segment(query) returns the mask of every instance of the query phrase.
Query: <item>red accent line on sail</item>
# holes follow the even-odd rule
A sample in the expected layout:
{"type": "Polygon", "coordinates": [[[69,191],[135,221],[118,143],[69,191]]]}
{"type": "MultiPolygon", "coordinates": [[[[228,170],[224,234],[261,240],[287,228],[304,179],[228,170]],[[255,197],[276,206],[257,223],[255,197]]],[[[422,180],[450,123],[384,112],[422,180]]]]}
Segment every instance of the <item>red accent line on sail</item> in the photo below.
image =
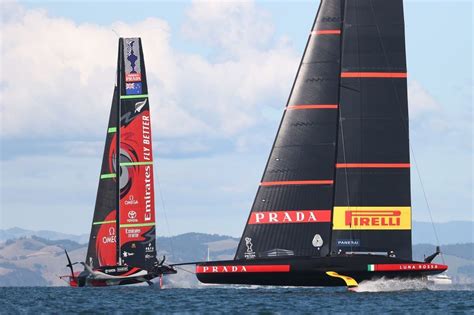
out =
{"type": "Polygon", "coordinates": [[[432,270],[447,270],[448,266],[447,265],[427,263],[415,263],[411,264],[376,264],[372,266],[374,266],[374,270],[372,271],[420,271],[427,270],[425,271],[432,270]]]}
{"type": "Polygon", "coordinates": [[[334,181],[332,180],[303,180],[301,181],[278,181],[262,182],[261,181],[260,186],[272,186],[291,185],[332,185],[334,181]]]}
{"type": "Polygon", "coordinates": [[[196,265],[196,273],[256,273],[279,272],[290,272],[290,265],[231,265],[211,266],[213,265],[206,266],[202,266],[196,265]]]}
{"type": "Polygon", "coordinates": [[[281,224],[304,223],[312,223],[327,222],[331,222],[331,210],[285,210],[283,211],[262,211],[252,212],[249,220],[248,224],[281,224]]]}
{"type": "Polygon", "coordinates": [[[407,73],[405,72],[342,72],[341,74],[341,78],[407,78],[407,73]]]}
{"type": "Polygon", "coordinates": [[[332,29],[330,30],[320,30],[312,31],[311,34],[314,35],[339,35],[341,34],[341,30],[339,29],[332,29]]]}
{"type": "Polygon", "coordinates": [[[305,105],[291,105],[286,108],[288,110],[294,110],[313,109],[337,109],[339,105],[335,104],[307,104],[305,105]]]}
{"type": "Polygon", "coordinates": [[[337,163],[335,168],[410,168],[410,163],[337,163]]]}

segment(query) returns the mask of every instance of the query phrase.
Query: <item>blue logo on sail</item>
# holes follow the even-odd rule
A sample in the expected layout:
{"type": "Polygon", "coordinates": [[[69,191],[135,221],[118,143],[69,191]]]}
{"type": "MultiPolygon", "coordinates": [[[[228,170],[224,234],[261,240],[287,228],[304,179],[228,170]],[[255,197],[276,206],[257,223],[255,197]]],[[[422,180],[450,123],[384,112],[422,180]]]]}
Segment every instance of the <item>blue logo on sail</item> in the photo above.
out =
{"type": "Polygon", "coordinates": [[[137,95],[142,94],[142,83],[140,82],[134,82],[132,83],[126,83],[126,95],[137,95]]]}

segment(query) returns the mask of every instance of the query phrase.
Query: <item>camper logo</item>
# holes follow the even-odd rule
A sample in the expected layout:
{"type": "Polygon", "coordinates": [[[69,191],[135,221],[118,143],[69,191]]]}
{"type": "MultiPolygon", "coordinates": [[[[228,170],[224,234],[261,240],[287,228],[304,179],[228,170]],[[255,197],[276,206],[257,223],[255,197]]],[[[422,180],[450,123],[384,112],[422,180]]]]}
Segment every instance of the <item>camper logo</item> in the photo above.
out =
{"type": "Polygon", "coordinates": [[[334,230],[404,230],[411,230],[411,207],[334,207],[334,230]]]}
{"type": "Polygon", "coordinates": [[[253,248],[252,239],[248,237],[245,238],[246,252],[244,253],[244,257],[247,259],[254,259],[256,256],[254,250],[253,252],[253,248]]]}

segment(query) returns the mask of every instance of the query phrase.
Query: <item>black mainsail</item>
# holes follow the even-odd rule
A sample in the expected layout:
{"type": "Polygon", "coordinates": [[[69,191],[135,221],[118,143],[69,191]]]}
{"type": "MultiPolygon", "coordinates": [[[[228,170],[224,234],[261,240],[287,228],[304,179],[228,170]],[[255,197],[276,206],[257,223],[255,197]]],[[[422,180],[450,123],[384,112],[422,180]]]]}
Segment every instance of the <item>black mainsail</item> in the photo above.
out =
{"type": "Polygon", "coordinates": [[[174,269],[157,260],[155,239],[156,239],[155,221],[153,165],[150,108],[143,50],[140,38],[120,38],[119,42],[116,86],[114,92],[109,121],[93,220],[86,259],[84,265],[86,270],[78,276],[72,275],[70,284],[74,286],[92,285],[97,286],[138,283],[150,280],[163,274],[176,273],[174,269]]]}
{"type": "Polygon", "coordinates": [[[402,1],[383,1],[364,0],[360,1],[346,1],[346,12],[344,20],[339,117],[334,214],[333,248],[361,252],[392,252],[398,257],[411,260],[411,213],[407,89],[407,75],[405,50],[404,22],[402,1]]]}
{"type": "Polygon", "coordinates": [[[230,261],[198,263],[196,271],[199,280],[208,283],[232,283],[286,285],[356,285],[358,281],[379,277],[418,277],[445,271],[447,266],[411,260],[411,209],[407,90],[403,6],[402,0],[322,0],[299,67],[294,84],[251,211],[234,259],[230,261]]]}
{"type": "Polygon", "coordinates": [[[119,91],[115,86],[113,96],[107,131],[98,189],[87,254],[86,259],[86,263],[92,267],[107,265],[114,266],[117,262],[117,248],[116,243],[117,219],[117,198],[118,194],[116,180],[116,171],[114,166],[116,158],[116,149],[117,145],[115,136],[117,129],[118,113],[119,91]]]}
{"type": "Polygon", "coordinates": [[[250,258],[252,254],[248,252],[246,244],[251,243],[258,257],[271,257],[277,255],[314,256],[326,256],[330,250],[331,218],[333,203],[334,172],[339,96],[341,39],[340,35],[343,12],[342,1],[323,1],[310,34],[302,60],[269,158],[249,218],[236,254],[236,259],[250,258]]]}

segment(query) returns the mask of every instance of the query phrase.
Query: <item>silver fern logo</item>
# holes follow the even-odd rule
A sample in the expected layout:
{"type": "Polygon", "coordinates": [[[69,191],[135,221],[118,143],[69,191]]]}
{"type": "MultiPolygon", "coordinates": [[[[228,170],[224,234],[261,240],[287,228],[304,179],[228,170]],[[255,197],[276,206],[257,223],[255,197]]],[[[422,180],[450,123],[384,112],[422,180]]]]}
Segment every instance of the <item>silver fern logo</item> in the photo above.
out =
{"type": "Polygon", "coordinates": [[[146,105],[147,101],[147,99],[143,100],[145,101],[136,102],[135,105],[135,113],[140,112],[142,108],[146,105]]]}

